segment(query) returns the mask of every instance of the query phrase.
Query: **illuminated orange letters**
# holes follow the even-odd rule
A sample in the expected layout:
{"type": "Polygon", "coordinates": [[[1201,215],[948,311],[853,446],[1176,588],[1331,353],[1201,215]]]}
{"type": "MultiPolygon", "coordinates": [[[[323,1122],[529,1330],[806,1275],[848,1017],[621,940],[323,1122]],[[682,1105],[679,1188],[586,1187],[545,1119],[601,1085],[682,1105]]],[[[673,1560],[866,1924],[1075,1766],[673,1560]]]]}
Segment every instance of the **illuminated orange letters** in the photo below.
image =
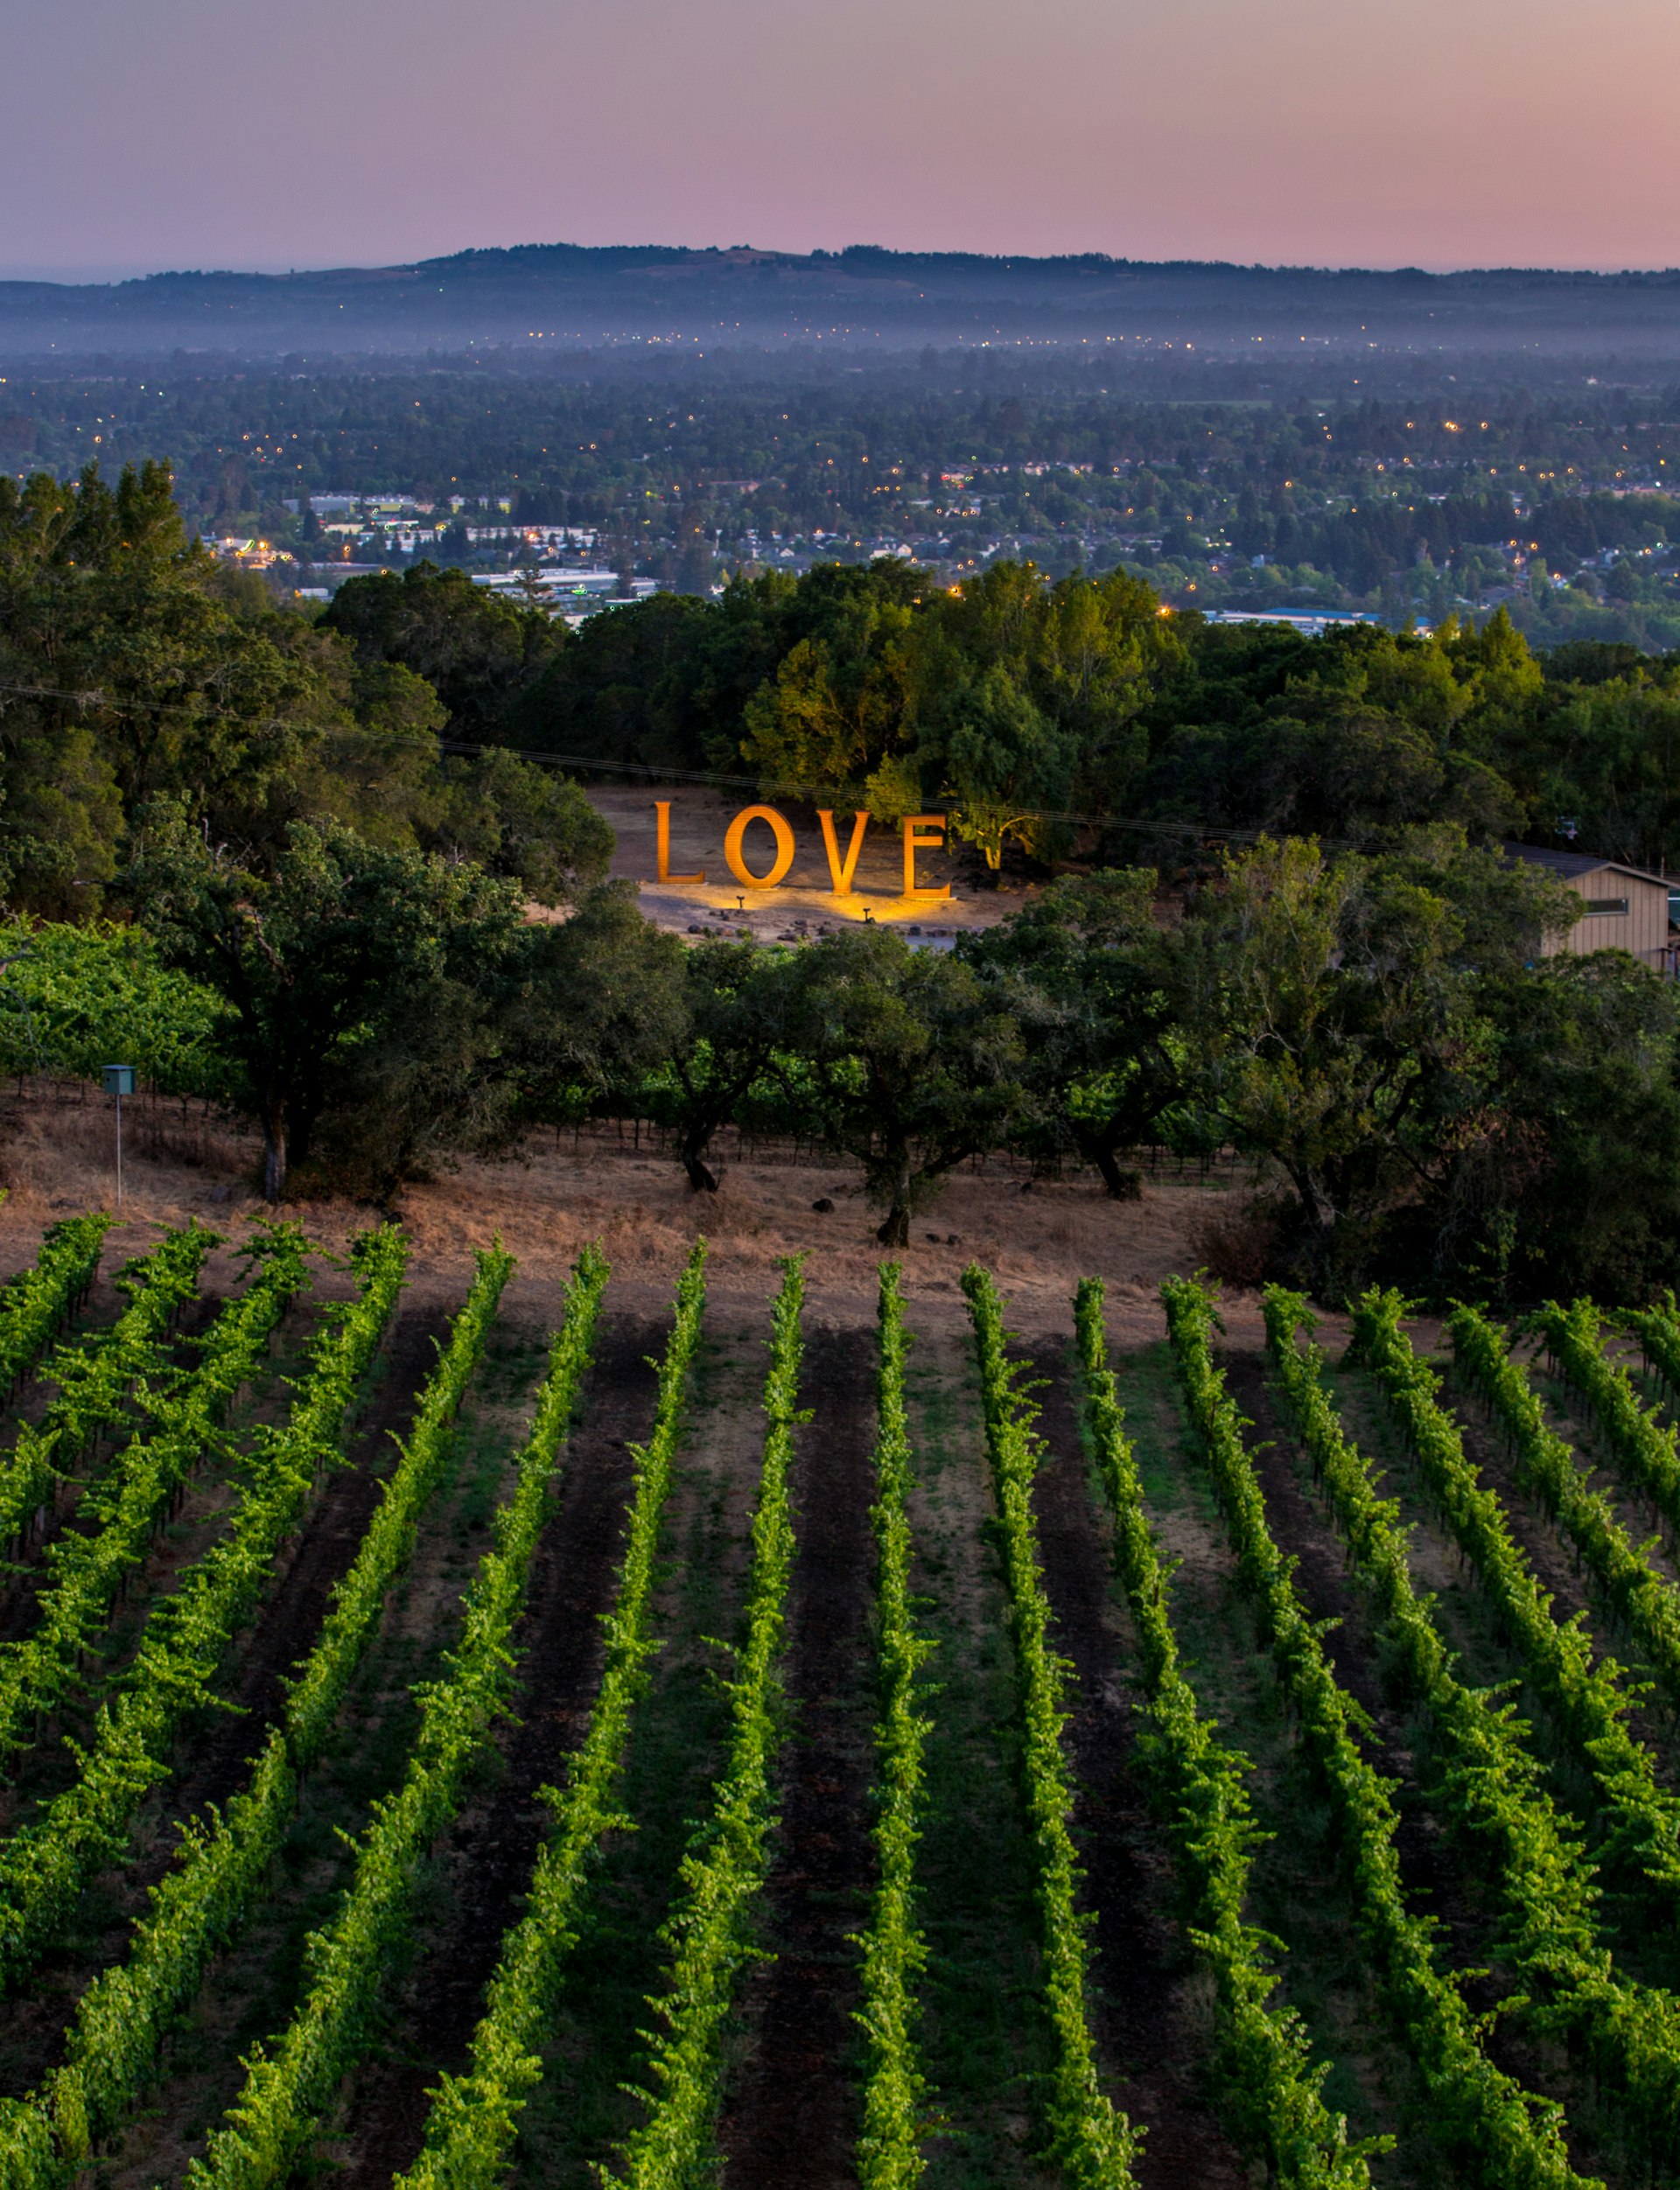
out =
{"type": "Polygon", "coordinates": [[[843,896],[850,893],[867,824],[867,812],[856,811],[850,841],[843,862],[838,848],[832,809],[817,809],[817,815],[822,829],[835,895],[843,896]]]}
{"type": "Polygon", "coordinates": [[[657,800],[654,803],[656,817],[657,881],[661,884],[699,884],[704,881],[704,871],[685,875],[674,875],[669,872],[670,802],[657,800]]]}
{"type": "Polygon", "coordinates": [[[917,850],[930,850],[943,844],[946,825],[943,815],[921,815],[903,818],[904,897],[917,898],[932,901],[948,899],[952,892],[948,884],[936,887],[919,888],[916,882],[915,864],[917,850]]]}
{"type": "Polygon", "coordinates": [[[746,888],[769,889],[780,883],[792,864],[795,853],[795,842],[791,827],[779,813],[767,806],[757,805],[744,809],[735,816],[725,835],[724,850],[726,864],[738,882],[746,888]],[[755,819],[767,823],[774,834],[777,851],[772,865],[763,876],[755,876],[746,868],[742,850],[746,829],[755,819]]]}

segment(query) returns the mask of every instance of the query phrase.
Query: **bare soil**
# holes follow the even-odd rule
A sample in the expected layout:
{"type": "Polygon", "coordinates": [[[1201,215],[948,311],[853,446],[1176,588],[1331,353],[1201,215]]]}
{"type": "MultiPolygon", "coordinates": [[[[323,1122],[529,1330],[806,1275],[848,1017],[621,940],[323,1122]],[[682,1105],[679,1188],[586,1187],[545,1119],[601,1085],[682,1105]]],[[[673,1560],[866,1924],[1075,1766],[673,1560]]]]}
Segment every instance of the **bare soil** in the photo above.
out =
{"type": "MultiPolygon", "coordinates": [[[[610,872],[636,884],[643,916],[687,941],[691,930],[751,934],[760,942],[802,941],[810,934],[872,919],[942,941],[960,931],[996,925],[1038,891],[1034,885],[994,887],[977,872],[974,855],[959,844],[920,850],[916,859],[917,897],[906,897],[902,830],[869,825],[848,892],[837,896],[816,809],[795,801],[774,802],[794,835],[794,861],[776,886],[744,885],[725,864],[723,840],[732,817],[756,801],[752,794],[680,786],[661,791],[669,808],[669,883],[659,883],[654,787],[592,786],[588,796],[612,826],[616,840],[610,872]]],[[[770,872],[775,847],[768,823],[751,823],[742,853],[749,874],[770,872]]],[[[854,815],[836,814],[836,845],[844,860],[851,841],[854,815]]]]}
{"type": "Polygon", "coordinates": [[[792,1486],[799,1549],[789,1596],[784,1683],[790,1718],[780,1770],[780,1816],[764,1922],[764,1944],[774,1960],[759,1967],[742,2002],[748,2043],[719,2131],[730,2182],[748,2190],[777,2190],[794,2183],[821,2190],[853,2182],[858,2129],[857,1955],[848,1938],[866,1926],[872,1864],[869,1837],[873,1680],[871,1624],[874,1347],[868,1332],[816,1332],[807,1347],[800,1389],[814,1420],[802,1433],[792,1486]]]}
{"type": "MultiPolygon", "coordinates": [[[[626,1311],[662,1314],[696,1235],[710,1242],[709,1293],[718,1310],[755,1314],[776,1281],[778,1259],[795,1251],[808,1254],[808,1325],[860,1328],[871,1322],[880,1249],[858,1175],[844,1160],[771,1149],[726,1157],[719,1193],[695,1194],[675,1161],[610,1130],[575,1139],[570,1131],[534,1134],[505,1161],[470,1160],[402,1191],[394,1207],[410,1239],[410,1297],[455,1305],[470,1281],[472,1253],[500,1237],[520,1264],[506,1298],[508,1313],[551,1323],[569,1266],[585,1241],[599,1240],[613,1263],[617,1299],[626,1311]]],[[[998,1161],[958,1171],[934,1207],[916,1220],[904,1262],[906,1300],[920,1326],[961,1327],[965,1315],[956,1281],[970,1259],[991,1267],[1018,1318],[1038,1327],[1066,1322],[1077,1279],[1095,1272],[1107,1282],[1111,1332],[1121,1347],[1159,1337],[1159,1281],[1196,1267],[1192,1235],[1199,1216],[1247,1190],[1243,1174],[1144,1181],[1141,1200],[1111,1201],[1093,1172],[1035,1181],[1024,1165],[998,1161]]],[[[226,1292],[238,1278],[232,1254],[267,1211],[254,1190],[261,1152],[251,1137],[216,1124],[201,1146],[161,1135],[156,1157],[125,1152],[123,1219],[107,1237],[106,1272],[156,1241],[159,1227],[198,1219],[228,1237],[206,1267],[206,1291],[226,1292]]],[[[110,1205],[110,1118],[95,1100],[54,1102],[44,1092],[9,1104],[11,1133],[3,1151],[11,1190],[0,1208],[0,1278],[33,1260],[44,1226],[67,1211],[110,1205]]],[[[382,1213],[354,1200],[303,1198],[282,1208],[313,1240],[337,1254],[382,1213]]],[[[1235,1340],[1252,1344],[1261,1330],[1257,1293],[1228,1292],[1223,1311],[1235,1340]]],[[[347,1273],[318,1265],[316,1284],[331,1295],[349,1291],[347,1273]]]]}
{"type": "Polygon", "coordinates": [[[1155,2190],[1242,2189],[1250,2174],[1209,2108],[1206,2087],[1213,2034],[1210,1991],[1169,1914],[1174,1893],[1170,1860],[1152,1820],[1135,1750],[1141,1686],[1130,1673],[1124,1615],[1115,1599],[1110,1560],[1087,1475],[1065,1338],[1051,1333],[1016,1348],[1046,1382],[1038,1396],[1046,1452],[1033,1488],[1041,1558],[1055,1619],[1054,1646],[1071,1663],[1069,1737],[1079,1794],[1073,1823],[1085,1874],[1083,1896],[1096,1920],[1093,1976],[1099,2036],[1118,2105],[1146,2130],[1144,2175],[1155,2190]]]}

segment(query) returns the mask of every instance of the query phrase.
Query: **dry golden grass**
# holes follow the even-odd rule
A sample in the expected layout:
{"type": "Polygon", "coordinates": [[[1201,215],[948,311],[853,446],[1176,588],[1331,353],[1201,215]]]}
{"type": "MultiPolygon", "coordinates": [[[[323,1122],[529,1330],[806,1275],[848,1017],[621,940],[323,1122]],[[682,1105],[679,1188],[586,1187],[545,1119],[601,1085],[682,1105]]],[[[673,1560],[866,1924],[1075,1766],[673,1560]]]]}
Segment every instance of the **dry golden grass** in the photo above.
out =
{"type": "MultiPolygon", "coordinates": [[[[744,1158],[727,1166],[718,1194],[694,1194],[676,1165],[657,1155],[542,1133],[506,1161],[471,1161],[402,1191],[395,1206],[413,1242],[410,1282],[420,1296],[457,1300],[469,1282],[472,1252],[500,1235],[521,1265],[508,1305],[546,1320],[570,1262],[585,1239],[603,1242],[624,1306],[656,1306],[668,1298],[696,1233],[710,1243],[710,1293],[718,1305],[753,1309],[774,1291],[776,1259],[795,1250],[808,1255],[809,1314],[817,1321],[848,1326],[872,1320],[881,1249],[855,1172],[840,1160],[794,1164],[744,1158]],[[820,1197],[835,1202],[830,1214],[812,1210],[820,1197]]],[[[1022,1330],[1067,1328],[1073,1286],[1086,1273],[1107,1281],[1112,1332],[1119,1345],[1145,1344],[1162,1334],[1156,1290],[1163,1277],[1197,1266],[1193,1240],[1213,1210],[1234,1207],[1240,1186],[1146,1184],[1141,1201],[1111,1202],[1091,1175],[1022,1187],[1012,1176],[962,1172],[915,1224],[902,1259],[916,1320],[929,1327],[963,1319],[958,1276],[971,1258],[992,1268],[1022,1330]]],[[[106,1270],[144,1248],[158,1226],[197,1218],[226,1234],[228,1244],[210,1268],[212,1284],[229,1275],[229,1254],[264,1211],[252,1187],[259,1155],[255,1141],[162,1106],[150,1120],[138,1103],[126,1120],[124,1219],[108,1245],[106,1270]]],[[[10,1194],[0,1210],[0,1271],[32,1259],[43,1226],[64,1213],[111,1205],[112,1123],[109,1106],[93,1095],[85,1104],[26,1098],[12,1104],[3,1157],[10,1194]]],[[[285,1208],[312,1238],[336,1253],[378,1213],[351,1198],[298,1199],[285,1208]]],[[[1226,1311],[1234,1340],[1250,1344],[1259,1328],[1256,1295],[1232,1291],[1226,1311]]]]}

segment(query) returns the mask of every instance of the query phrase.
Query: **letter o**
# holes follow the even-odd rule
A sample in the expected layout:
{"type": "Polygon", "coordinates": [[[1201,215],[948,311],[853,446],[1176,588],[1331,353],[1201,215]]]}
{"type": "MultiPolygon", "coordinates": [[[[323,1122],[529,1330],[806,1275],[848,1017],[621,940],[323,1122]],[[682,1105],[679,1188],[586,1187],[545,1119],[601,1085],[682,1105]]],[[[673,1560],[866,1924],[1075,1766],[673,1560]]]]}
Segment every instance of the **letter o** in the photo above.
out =
{"type": "Polygon", "coordinates": [[[788,871],[795,856],[795,842],[792,828],[780,813],[766,805],[754,805],[738,813],[726,831],[724,848],[724,858],[731,872],[745,888],[768,889],[779,885],[788,871]],[[742,848],[746,829],[755,819],[767,823],[774,833],[777,850],[771,868],[762,876],[754,876],[746,866],[742,848]]]}

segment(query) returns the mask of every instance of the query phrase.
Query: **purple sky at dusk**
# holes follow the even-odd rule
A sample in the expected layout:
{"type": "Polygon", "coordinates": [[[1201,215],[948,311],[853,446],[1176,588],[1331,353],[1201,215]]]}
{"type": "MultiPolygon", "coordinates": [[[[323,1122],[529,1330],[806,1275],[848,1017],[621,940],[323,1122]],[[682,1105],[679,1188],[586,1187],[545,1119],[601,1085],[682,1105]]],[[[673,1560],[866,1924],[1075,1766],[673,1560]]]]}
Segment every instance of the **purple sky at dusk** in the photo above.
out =
{"type": "Polygon", "coordinates": [[[0,272],[93,276],[160,268],[370,263],[529,241],[893,247],[1324,263],[1676,265],[1680,249],[1680,0],[0,0],[5,125],[0,131],[0,272]]]}

